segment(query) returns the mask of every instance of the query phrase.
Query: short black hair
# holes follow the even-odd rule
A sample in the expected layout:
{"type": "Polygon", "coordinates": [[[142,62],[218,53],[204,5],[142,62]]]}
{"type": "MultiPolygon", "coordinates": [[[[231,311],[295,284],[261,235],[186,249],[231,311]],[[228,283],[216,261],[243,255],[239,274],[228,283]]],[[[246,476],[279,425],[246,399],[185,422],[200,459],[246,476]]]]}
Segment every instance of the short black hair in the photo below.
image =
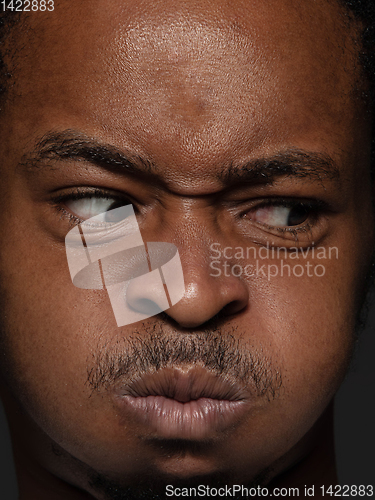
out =
{"type": "MultiPolygon", "coordinates": [[[[5,96],[8,86],[11,75],[8,68],[5,63],[4,59],[6,50],[5,47],[8,36],[13,27],[17,24],[20,19],[20,13],[10,10],[6,10],[0,13],[0,104],[5,96]]],[[[1,104],[0,109],[1,111],[1,104]]]]}
{"type": "Polygon", "coordinates": [[[375,86],[375,4],[374,0],[339,0],[354,16],[361,23],[362,27],[361,42],[360,61],[368,80],[370,87],[368,98],[370,99],[372,106],[375,102],[374,94],[375,86]]]}

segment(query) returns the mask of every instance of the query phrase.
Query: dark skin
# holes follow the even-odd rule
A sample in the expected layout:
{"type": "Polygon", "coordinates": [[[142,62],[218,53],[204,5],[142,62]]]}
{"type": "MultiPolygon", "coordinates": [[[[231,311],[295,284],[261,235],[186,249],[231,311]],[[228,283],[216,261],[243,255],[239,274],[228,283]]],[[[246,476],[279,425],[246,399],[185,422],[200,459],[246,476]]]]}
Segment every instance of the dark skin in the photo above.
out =
{"type": "MultiPolygon", "coordinates": [[[[356,321],[373,249],[369,119],[363,102],[352,92],[362,77],[354,44],[355,28],[344,25],[345,14],[332,2],[296,2],[292,0],[241,2],[120,2],[56,2],[56,12],[30,16],[18,41],[16,77],[1,119],[1,172],[4,195],[0,201],[3,218],[0,254],[3,366],[3,397],[11,424],[21,499],[110,499],[92,483],[93,474],[100,474],[125,490],[145,478],[162,490],[165,484],[215,484],[220,476],[226,485],[257,482],[270,486],[335,485],[331,401],[345,374],[353,347],[356,321]],[[180,442],[178,449],[139,422],[120,418],[110,388],[94,392],[88,381],[88,371],[101,350],[126,349],[133,334],[147,339],[153,327],[163,337],[185,343],[210,331],[225,339],[234,338],[242,352],[253,352],[282,387],[256,397],[239,424],[219,434],[214,429],[202,443],[180,442]],[[169,310],[142,323],[117,328],[106,292],[74,288],[66,262],[64,239],[86,202],[69,199],[78,188],[90,200],[94,187],[104,192],[102,197],[133,204],[144,240],[172,242],[179,248],[185,279],[185,296],[169,310]],[[243,277],[210,275],[210,244],[217,242],[223,247],[310,247],[338,248],[338,259],[325,259],[325,276],[243,277]],[[97,163],[71,151],[63,157],[57,153],[63,139],[113,149],[131,161],[135,171],[97,163]],[[308,211],[306,219],[292,227],[280,221],[285,211],[279,200],[318,202],[319,209],[308,211]],[[256,164],[282,158],[277,174],[270,180],[251,174],[256,164]],[[54,132],[51,156],[35,153],[39,141],[54,132]],[[286,166],[294,162],[299,167],[293,172],[286,166]]],[[[165,368],[189,372],[195,363],[165,368]]]]}

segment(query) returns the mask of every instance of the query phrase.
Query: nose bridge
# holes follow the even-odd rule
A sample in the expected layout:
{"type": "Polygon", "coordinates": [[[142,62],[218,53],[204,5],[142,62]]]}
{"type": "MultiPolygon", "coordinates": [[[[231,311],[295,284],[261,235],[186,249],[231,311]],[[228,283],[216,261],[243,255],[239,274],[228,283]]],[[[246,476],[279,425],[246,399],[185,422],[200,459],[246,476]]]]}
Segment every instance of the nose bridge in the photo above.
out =
{"type": "Polygon", "coordinates": [[[247,307],[249,296],[247,283],[239,277],[230,274],[218,273],[212,268],[212,249],[214,245],[227,246],[228,242],[215,217],[207,211],[198,209],[187,216],[179,217],[170,214],[169,219],[160,233],[160,238],[174,243],[178,249],[182,267],[185,287],[182,299],[166,311],[168,315],[183,327],[192,328],[203,324],[219,313],[230,314],[238,313],[247,307]]]}
{"type": "Polygon", "coordinates": [[[192,210],[186,210],[182,213],[169,212],[166,218],[163,222],[163,228],[159,228],[158,237],[162,241],[167,241],[173,243],[178,248],[184,275],[186,287],[195,288],[194,282],[204,280],[207,284],[211,281],[210,276],[210,268],[211,246],[218,242],[223,245],[224,236],[221,229],[214,209],[210,207],[202,207],[198,206],[192,210]]]}
{"type": "Polygon", "coordinates": [[[204,273],[208,259],[210,246],[218,237],[218,231],[215,230],[215,220],[208,223],[202,218],[194,218],[175,225],[174,232],[175,244],[179,248],[182,261],[187,273],[195,267],[199,267],[201,272],[204,273]]]}

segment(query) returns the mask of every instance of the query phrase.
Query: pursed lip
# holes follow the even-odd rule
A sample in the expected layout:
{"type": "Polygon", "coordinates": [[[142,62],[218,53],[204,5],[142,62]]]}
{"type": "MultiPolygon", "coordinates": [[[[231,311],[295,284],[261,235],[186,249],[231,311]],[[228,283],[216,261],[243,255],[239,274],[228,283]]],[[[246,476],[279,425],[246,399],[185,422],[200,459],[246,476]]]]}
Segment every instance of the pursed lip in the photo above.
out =
{"type": "Polygon", "coordinates": [[[115,401],[123,416],[144,426],[148,434],[158,438],[173,439],[190,439],[194,440],[209,439],[219,432],[236,426],[248,408],[251,397],[248,390],[239,383],[227,380],[223,377],[217,376],[202,368],[195,367],[185,370],[177,368],[164,369],[151,373],[118,387],[115,391],[115,401]]]}

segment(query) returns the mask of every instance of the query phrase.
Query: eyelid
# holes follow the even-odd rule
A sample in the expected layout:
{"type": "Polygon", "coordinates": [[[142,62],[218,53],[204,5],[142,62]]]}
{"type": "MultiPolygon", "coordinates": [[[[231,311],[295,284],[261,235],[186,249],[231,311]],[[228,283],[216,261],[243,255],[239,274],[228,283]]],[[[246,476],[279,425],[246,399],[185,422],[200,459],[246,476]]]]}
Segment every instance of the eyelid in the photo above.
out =
{"type": "Polygon", "coordinates": [[[302,206],[314,209],[328,209],[328,205],[324,201],[316,199],[297,198],[293,197],[289,198],[285,197],[276,197],[257,202],[250,208],[260,208],[266,206],[283,206],[292,208],[296,206],[302,206]]]}
{"type": "Polygon", "coordinates": [[[319,222],[324,214],[330,211],[328,204],[322,200],[316,199],[276,197],[271,199],[261,200],[242,213],[242,217],[246,220],[246,215],[251,211],[270,206],[284,206],[292,208],[298,206],[302,206],[310,210],[311,214],[306,221],[306,222],[298,226],[274,226],[265,224],[248,218],[248,220],[253,222],[260,229],[274,235],[278,235],[282,238],[289,239],[293,237],[293,241],[299,242],[299,236],[302,234],[310,234],[319,222]]]}
{"type": "Polygon", "coordinates": [[[55,195],[53,199],[56,201],[60,201],[70,199],[79,199],[96,197],[109,198],[125,198],[129,195],[122,195],[112,190],[104,189],[96,187],[89,186],[85,187],[77,187],[71,188],[71,190],[58,195],[55,195]]]}
{"type": "Polygon", "coordinates": [[[81,218],[70,211],[67,207],[62,205],[65,201],[73,201],[94,198],[112,199],[115,201],[123,201],[128,204],[132,203],[128,195],[117,193],[113,191],[95,187],[77,187],[68,192],[57,195],[52,198],[52,203],[63,215],[67,217],[72,225],[77,225],[85,221],[86,219],[81,218]]]}
{"type": "Polygon", "coordinates": [[[276,198],[273,199],[261,201],[245,211],[242,216],[246,216],[250,212],[263,208],[270,207],[282,207],[291,208],[302,207],[314,213],[322,212],[327,210],[327,204],[320,200],[312,200],[289,198],[276,198]]]}

